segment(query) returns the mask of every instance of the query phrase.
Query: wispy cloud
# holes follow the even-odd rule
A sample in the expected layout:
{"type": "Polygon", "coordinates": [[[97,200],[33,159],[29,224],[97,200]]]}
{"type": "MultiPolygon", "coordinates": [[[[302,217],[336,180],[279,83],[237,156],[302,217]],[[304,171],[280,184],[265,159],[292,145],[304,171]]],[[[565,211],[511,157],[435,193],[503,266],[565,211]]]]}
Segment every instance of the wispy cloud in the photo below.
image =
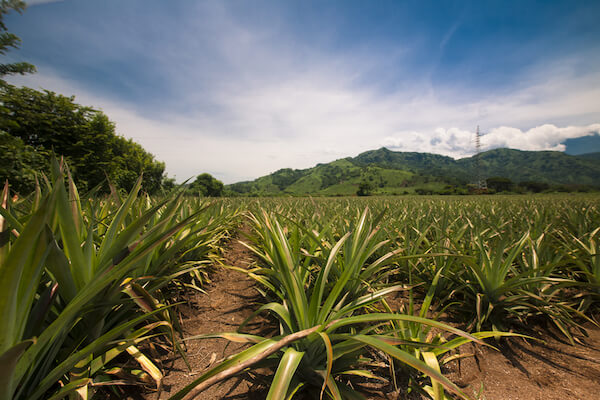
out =
{"type": "Polygon", "coordinates": [[[137,111],[137,106],[97,96],[66,80],[45,73],[43,69],[39,75],[16,80],[34,87],[44,87],[67,94],[77,94],[77,101],[102,108],[117,124],[118,133],[137,141],[167,164],[168,172],[181,180],[204,171],[211,172],[228,183],[254,178],[284,167],[304,168],[382,146],[404,151],[432,152],[457,157],[469,156],[474,150],[473,137],[474,127],[479,123],[487,133],[482,140],[484,148],[509,147],[527,150],[564,150],[560,143],[569,138],[584,136],[598,130],[598,123],[563,128],[539,122],[568,117],[572,120],[600,119],[591,99],[600,97],[600,93],[591,86],[562,97],[545,87],[533,86],[502,98],[484,99],[475,102],[453,103],[431,94],[419,96],[416,92],[383,96],[364,88],[356,87],[344,79],[331,74],[301,77],[274,82],[265,78],[262,87],[246,87],[234,93],[225,92],[211,99],[220,111],[213,114],[210,110],[198,109],[189,114],[157,113],[154,118],[137,111]],[[548,96],[538,97],[540,90],[548,96]],[[521,127],[535,125],[528,130],[521,127]]]}
{"type": "MultiPolygon", "coordinates": [[[[396,83],[387,87],[386,73],[411,55],[409,50],[392,52],[383,46],[372,48],[360,46],[349,51],[332,51],[320,36],[310,43],[299,41],[285,27],[286,21],[275,12],[262,24],[243,22],[222,1],[191,4],[173,26],[156,30],[149,23],[128,31],[128,41],[117,41],[114,47],[106,45],[111,26],[106,25],[91,33],[84,26],[72,27],[69,35],[85,35],[89,56],[94,52],[102,72],[88,77],[77,77],[39,62],[37,75],[11,78],[13,82],[77,95],[77,101],[103,109],[117,124],[118,133],[137,141],[167,164],[167,171],[181,181],[201,172],[210,172],[228,183],[257,177],[283,167],[304,168],[382,146],[407,151],[426,151],[459,157],[473,154],[473,132],[478,124],[488,134],[483,141],[484,147],[501,146],[526,149],[561,149],[560,142],[568,138],[587,135],[600,122],[600,72],[581,71],[583,59],[574,57],[535,64],[515,77],[512,84],[486,93],[450,82],[434,83],[418,71],[395,69],[396,83]],[[144,66],[144,70],[111,70],[110,66],[119,65],[128,55],[144,66]],[[142,72],[153,79],[137,83],[135,74],[142,72]],[[119,83],[107,88],[103,78],[116,79],[119,83]]],[[[459,27],[458,22],[447,31],[443,42],[447,43],[459,27]]],[[[130,16],[124,13],[121,30],[130,16]]],[[[117,29],[115,36],[124,34],[117,29]]]]}
{"type": "Polygon", "coordinates": [[[446,46],[462,23],[462,20],[456,20],[452,25],[445,34],[442,39],[439,46],[442,51],[446,46]]]}

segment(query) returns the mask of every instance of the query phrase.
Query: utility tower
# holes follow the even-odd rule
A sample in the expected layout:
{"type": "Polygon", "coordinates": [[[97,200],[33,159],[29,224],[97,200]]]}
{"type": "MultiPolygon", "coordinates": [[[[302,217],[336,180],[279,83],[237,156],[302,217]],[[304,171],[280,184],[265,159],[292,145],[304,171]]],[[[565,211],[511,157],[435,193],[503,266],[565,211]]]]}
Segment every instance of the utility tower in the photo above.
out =
{"type": "Polygon", "coordinates": [[[476,146],[475,163],[476,175],[475,173],[476,179],[476,185],[478,193],[483,193],[487,192],[487,184],[486,180],[483,176],[480,155],[481,151],[480,134],[479,126],[477,126],[475,142],[476,146]]]}

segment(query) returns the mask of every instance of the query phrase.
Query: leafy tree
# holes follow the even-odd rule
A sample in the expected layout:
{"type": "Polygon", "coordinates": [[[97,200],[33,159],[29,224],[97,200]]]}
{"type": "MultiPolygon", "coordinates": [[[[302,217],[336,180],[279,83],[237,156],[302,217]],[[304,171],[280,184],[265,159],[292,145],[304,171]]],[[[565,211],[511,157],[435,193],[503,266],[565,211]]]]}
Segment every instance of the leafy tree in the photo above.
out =
{"type": "Polygon", "coordinates": [[[419,195],[430,195],[434,194],[432,190],[431,189],[421,188],[417,188],[416,190],[415,188],[415,193],[419,195]]]}
{"type": "Polygon", "coordinates": [[[357,194],[359,196],[369,196],[371,195],[374,188],[373,185],[369,182],[365,180],[365,181],[360,182],[358,187],[357,194]]]}
{"type": "Polygon", "coordinates": [[[36,171],[47,169],[47,164],[48,154],[36,151],[33,147],[26,145],[20,138],[11,136],[5,132],[0,131],[0,169],[0,179],[4,180],[9,179],[14,190],[23,193],[31,192],[35,188],[36,171]]]}
{"type": "MultiPolygon", "coordinates": [[[[129,191],[140,174],[144,173],[143,186],[145,191],[152,193],[159,189],[163,180],[164,163],[155,161],[154,156],[144,150],[139,144],[115,134],[115,125],[100,111],[74,103],[74,96],[68,97],[47,90],[43,91],[3,84],[0,88],[0,130],[21,141],[28,151],[35,151],[47,158],[51,152],[65,157],[71,168],[75,180],[80,188],[89,189],[103,183],[108,176],[117,186],[129,191]]],[[[2,179],[9,178],[14,187],[28,187],[19,181],[20,174],[10,174],[0,170],[2,179]]],[[[4,149],[0,149],[0,156],[4,157],[4,149]]]]}
{"type": "Polygon", "coordinates": [[[162,184],[161,184],[163,191],[168,192],[176,188],[177,186],[176,182],[174,178],[164,177],[162,180],[162,184]]]}
{"type": "MultiPolygon", "coordinates": [[[[121,188],[130,190],[140,174],[144,173],[143,186],[146,191],[152,193],[161,188],[165,163],[158,162],[138,144],[115,134],[115,125],[102,112],[74,103],[74,96],[68,97],[49,91],[39,91],[24,87],[20,88],[7,84],[1,77],[12,74],[23,74],[35,72],[35,66],[24,62],[9,64],[0,64],[0,144],[0,180],[9,179],[13,188],[19,191],[31,190],[34,180],[34,172],[47,170],[49,155],[53,152],[66,158],[79,187],[84,189],[98,186],[108,177],[121,188]]],[[[0,55],[4,55],[10,48],[18,48],[21,40],[15,35],[7,31],[3,17],[12,10],[21,13],[27,5],[21,0],[0,0],[0,55]]]]}
{"type": "Polygon", "coordinates": [[[513,183],[509,178],[503,177],[492,177],[487,179],[486,178],[487,187],[496,191],[496,192],[505,191],[510,191],[513,187],[513,183]]]}
{"type": "Polygon", "coordinates": [[[303,172],[299,170],[294,170],[289,168],[285,168],[277,171],[272,175],[272,180],[273,184],[277,186],[279,190],[283,190],[303,176],[303,172]]]}
{"type": "Polygon", "coordinates": [[[113,166],[114,168],[115,181],[119,187],[129,190],[133,187],[139,175],[143,173],[143,189],[149,193],[154,193],[160,189],[164,178],[164,174],[165,164],[154,160],[154,156],[144,150],[142,146],[130,139],[128,140],[119,136],[114,136],[114,151],[116,155],[113,166]]]}
{"type": "Polygon", "coordinates": [[[204,173],[197,176],[196,180],[189,186],[191,190],[199,192],[203,196],[218,197],[222,196],[224,187],[223,183],[215,178],[211,175],[207,173],[204,173]]]}
{"type": "MultiPolygon", "coordinates": [[[[0,55],[5,55],[9,50],[11,48],[17,49],[21,42],[20,38],[11,33],[7,32],[7,28],[4,22],[4,16],[12,10],[14,10],[20,13],[26,8],[26,4],[20,0],[2,0],[0,3],[0,55]]],[[[31,64],[24,62],[16,62],[18,63],[0,64],[0,81],[2,81],[2,77],[7,75],[32,73],[36,71],[35,67],[31,64]]]]}
{"type": "Polygon", "coordinates": [[[549,189],[550,185],[546,183],[542,182],[529,181],[519,182],[519,186],[523,188],[524,190],[533,192],[534,193],[538,193],[549,189]]]}

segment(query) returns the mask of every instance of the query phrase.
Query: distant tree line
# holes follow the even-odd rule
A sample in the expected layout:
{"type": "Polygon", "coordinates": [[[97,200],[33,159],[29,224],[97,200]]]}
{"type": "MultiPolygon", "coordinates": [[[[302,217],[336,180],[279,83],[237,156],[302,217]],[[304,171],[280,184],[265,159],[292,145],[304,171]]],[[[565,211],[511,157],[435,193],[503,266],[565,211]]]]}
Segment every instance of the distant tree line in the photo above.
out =
{"type": "Polygon", "coordinates": [[[506,177],[491,177],[486,180],[488,190],[493,193],[498,193],[502,192],[509,193],[533,193],[556,192],[588,192],[597,190],[599,188],[588,185],[576,184],[550,184],[545,182],[531,181],[514,182],[510,179],[506,177]]]}

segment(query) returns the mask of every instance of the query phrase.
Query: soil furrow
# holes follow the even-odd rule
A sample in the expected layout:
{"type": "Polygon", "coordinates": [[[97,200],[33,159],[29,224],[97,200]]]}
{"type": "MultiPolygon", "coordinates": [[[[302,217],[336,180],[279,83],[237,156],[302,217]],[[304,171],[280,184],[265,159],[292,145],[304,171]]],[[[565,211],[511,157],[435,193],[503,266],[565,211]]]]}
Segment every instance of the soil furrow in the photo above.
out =
{"type": "MultiPolygon", "coordinates": [[[[188,304],[181,308],[181,317],[185,338],[197,335],[235,331],[242,322],[254,311],[258,293],[255,288],[255,282],[244,273],[217,266],[211,277],[211,282],[205,288],[206,294],[194,292],[188,300],[188,304]]],[[[226,357],[236,353],[246,345],[230,342],[224,339],[201,339],[186,341],[187,345],[186,355],[191,371],[180,356],[169,360],[163,360],[163,366],[166,370],[160,399],[166,399],[226,357]]],[[[247,399],[251,384],[241,378],[235,377],[210,388],[202,393],[202,400],[247,399]]],[[[244,235],[249,229],[244,226],[237,235],[227,245],[224,256],[224,264],[244,268],[254,261],[253,254],[238,241],[244,239],[244,235]]],[[[147,399],[155,399],[157,395],[149,395],[147,399]]]]}

